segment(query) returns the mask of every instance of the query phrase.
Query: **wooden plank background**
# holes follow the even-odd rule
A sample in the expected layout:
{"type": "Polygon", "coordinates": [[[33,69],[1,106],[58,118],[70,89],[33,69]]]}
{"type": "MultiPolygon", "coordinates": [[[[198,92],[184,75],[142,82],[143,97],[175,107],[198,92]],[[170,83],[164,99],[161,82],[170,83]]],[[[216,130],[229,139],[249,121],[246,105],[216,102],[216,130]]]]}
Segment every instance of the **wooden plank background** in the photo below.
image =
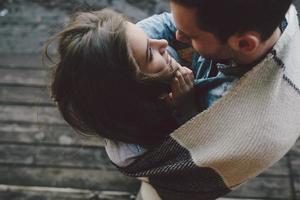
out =
{"type": "MultiPolygon", "coordinates": [[[[51,77],[50,67],[42,64],[41,51],[47,38],[61,28],[73,8],[88,5],[98,9],[109,6],[126,14],[134,22],[148,16],[168,9],[168,0],[139,1],[125,0],[89,1],[78,0],[62,1],[57,0],[49,1],[39,1],[31,0],[25,1],[9,0],[8,15],[0,17],[0,169],[0,200],[87,200],[108,199],[119,200],[134,199],[139,187],[139,183],[136,179],[123,176],[108,159],[103,147],[103,140],[97,136],[86,137],[76,133],[63,121],[49,95],[48,85],[51,77]]],[[[291,151],[271,168],[259,176],[244,184],[233,192],[227,195],[227,200],[255,199],[266,200],[300,200],[300,141],[298,141],[291,151]]],[[[300,0],[295,0],[296,7],[300,9],[300,0]]],[[[0,0],[0,12],[2,1],[0,0]]]]}

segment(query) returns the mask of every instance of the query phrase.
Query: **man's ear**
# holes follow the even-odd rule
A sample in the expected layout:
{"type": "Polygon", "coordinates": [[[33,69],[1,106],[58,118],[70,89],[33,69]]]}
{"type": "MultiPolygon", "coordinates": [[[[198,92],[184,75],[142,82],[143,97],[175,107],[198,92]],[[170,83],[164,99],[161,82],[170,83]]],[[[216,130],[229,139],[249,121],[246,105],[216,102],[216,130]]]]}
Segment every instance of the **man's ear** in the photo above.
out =
{"type": "Polygon", "coordinates": [[[229,45],[234,51],[239,52],[243,54],[251,54],[256,51],[256,50],[260,44],[260,35],[256,32],[248,32],[241,34],[237,34],[232,36],[228,39],[228,43],[229,45]]]}

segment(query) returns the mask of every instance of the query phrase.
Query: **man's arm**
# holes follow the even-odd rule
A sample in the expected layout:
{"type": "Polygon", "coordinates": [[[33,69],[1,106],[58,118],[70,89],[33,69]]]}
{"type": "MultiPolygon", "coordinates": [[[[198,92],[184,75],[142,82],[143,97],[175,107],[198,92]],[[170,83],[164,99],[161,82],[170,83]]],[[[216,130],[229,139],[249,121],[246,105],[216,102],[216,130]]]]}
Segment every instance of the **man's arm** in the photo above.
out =
{"type": "Polygon", "coordinates": [[[143,29],[150,38],[157,39],[166,39],[169,43],[175,40],[176,27],[172,16],[170,13],[165,12],[163,13],[158,15],[154,15],[139,22],[136,24],[139,26],[143,29]]]}

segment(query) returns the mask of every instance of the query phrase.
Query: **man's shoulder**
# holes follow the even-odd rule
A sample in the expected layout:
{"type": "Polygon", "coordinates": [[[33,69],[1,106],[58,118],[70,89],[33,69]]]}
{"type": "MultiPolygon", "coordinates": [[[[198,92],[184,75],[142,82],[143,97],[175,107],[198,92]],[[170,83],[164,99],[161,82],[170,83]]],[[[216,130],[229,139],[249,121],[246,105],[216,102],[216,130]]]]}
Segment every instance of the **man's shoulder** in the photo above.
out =
{"type": "Polygon", "coordinates": [[[287,25],[285,29],[280,38],[275,45],[273,53],[274,54],[274,58],[278,65],[284,69],[284,77],[293,87],[297,89],[300,95],[299,87],[300,89],[300,58],[299,54],[300,50],[300,34],[299,25],[296,8],[292,5],[286,16],[287,25]]]}

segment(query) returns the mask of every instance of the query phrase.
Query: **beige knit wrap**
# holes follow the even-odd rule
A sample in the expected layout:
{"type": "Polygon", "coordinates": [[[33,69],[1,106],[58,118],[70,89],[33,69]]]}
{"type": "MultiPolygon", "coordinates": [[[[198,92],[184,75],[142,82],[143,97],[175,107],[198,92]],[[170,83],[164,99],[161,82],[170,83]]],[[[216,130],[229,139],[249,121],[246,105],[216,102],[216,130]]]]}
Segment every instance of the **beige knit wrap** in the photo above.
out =
{"type": "Polygon", "coordinates": [[[287,15],[288,26],[274,47],[274,50],[260,63],[239,80],[227,94],[207,110],[201,113],[172,133],[171,137],[184,147],[189,150],[194,161],[198,166],[213,168],[223,179],[228,188],[232,188],[244,182],[248,179],[257,175],[272,165],[285,155],[294,144],[300,134],[300,35],[296,10],[292,5],[287,15]]]}

